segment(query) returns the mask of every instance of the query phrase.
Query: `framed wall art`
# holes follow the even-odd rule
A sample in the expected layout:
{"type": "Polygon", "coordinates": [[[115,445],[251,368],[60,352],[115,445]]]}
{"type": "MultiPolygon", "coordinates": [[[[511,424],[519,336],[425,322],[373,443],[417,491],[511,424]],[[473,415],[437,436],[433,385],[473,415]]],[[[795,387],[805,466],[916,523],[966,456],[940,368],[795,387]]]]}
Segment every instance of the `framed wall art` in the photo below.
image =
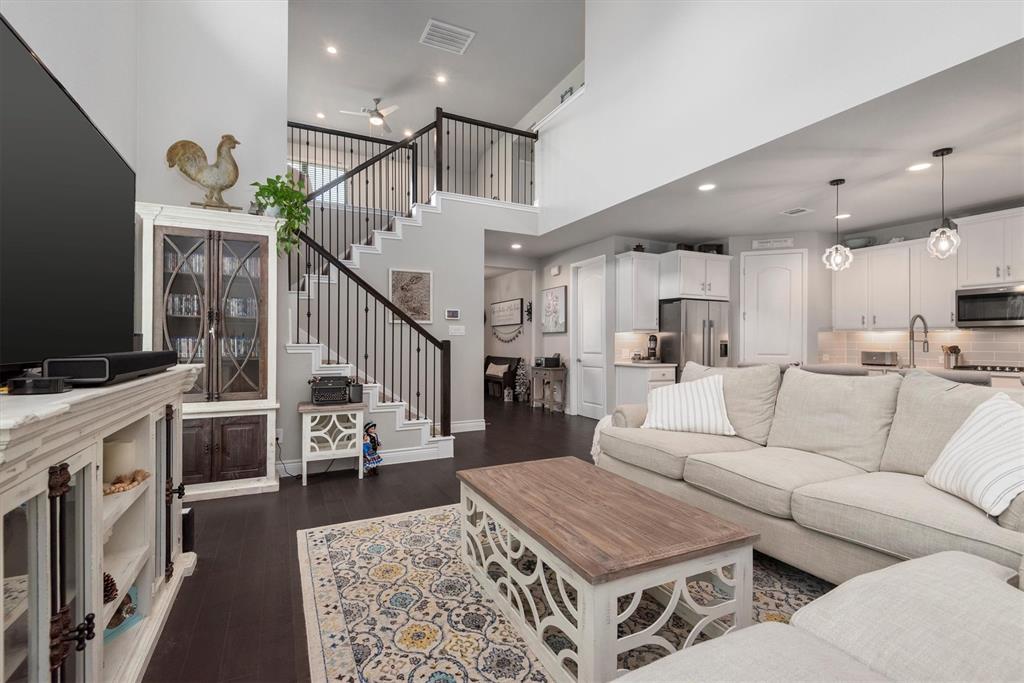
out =
{"type": "Polygon", "coordinates": [[[541,295],[542,300],[541,325],[541,330],[543,334],[566,333],[567,288],[565,285],[542,290],[541,295]]]}
{"type": "Polygon", "coordinates": [[[490,305],[490,325],[493,327],[502,326],[521,325],[523,322],[523,298],[519,298],[492,303],[490,305]]]}
{"type": "MultiPolygon", "coordinates": [[[[415,321],[422,324],[432,324],[433,295],[432,282],[432,271],[393,268],[389,270],[389,299],[415,321]]],[[[397,317],[393,316],[391,322],[402,322],[397,317]]]]}

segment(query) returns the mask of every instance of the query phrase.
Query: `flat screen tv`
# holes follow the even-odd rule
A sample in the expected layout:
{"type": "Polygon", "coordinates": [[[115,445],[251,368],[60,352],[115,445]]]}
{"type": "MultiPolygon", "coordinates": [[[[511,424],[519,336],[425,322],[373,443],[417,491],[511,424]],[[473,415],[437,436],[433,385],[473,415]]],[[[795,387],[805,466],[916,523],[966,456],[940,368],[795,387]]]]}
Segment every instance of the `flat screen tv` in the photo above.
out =
{"type": "Polygon", "coordinates": [[[0,210],[0,373],[8,376],[51,357],[133,350],[135,172],[4,18],[0,17],[0,210]]]}

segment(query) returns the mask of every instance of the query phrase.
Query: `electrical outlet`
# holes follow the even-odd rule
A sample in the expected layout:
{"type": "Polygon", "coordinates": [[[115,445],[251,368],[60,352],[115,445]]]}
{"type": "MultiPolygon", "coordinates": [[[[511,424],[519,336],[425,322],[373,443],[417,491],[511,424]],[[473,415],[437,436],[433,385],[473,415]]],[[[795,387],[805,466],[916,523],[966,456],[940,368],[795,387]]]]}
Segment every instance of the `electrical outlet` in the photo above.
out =
{"type": "Polygon", "coordinates": [[[279,442],[283,442],[283,437],[284,433],[283,429],[277,429],[276,432],[276,440],[279,442]]]}
{"type": "Polygon", "coordinates": [[[622,349],[621,350],[620,357],[623,359],[627,359],[627,360],[631,357],[631,353],[630,349],[624,348],[622,349]]]}
{"type": "Polygon", "coordinates": [[[827,362],[830,361],[830,355],[828,354],[822,354],[822,356],[821,357],[823,362],[827,362]]]}

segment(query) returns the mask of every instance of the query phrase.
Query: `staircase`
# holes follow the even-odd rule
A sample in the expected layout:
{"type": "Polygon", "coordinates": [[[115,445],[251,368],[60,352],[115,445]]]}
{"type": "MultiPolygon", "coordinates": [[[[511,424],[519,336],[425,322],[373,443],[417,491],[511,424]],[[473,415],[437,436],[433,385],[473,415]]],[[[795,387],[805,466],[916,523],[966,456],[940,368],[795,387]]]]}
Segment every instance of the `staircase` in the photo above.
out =
{"type": "Polygon", "coordinates": [[[289,123],[289,166],[307,179],[324,183],[307,194],[312,217],[299,237],[300,245],[288,255],[289,317],[287,353],[308,355],[311,375],[345,375],[363,384],[370,417],[399,436],[398,446],[426,457],[451,457],[453,450],[451,403],[451,342],[437,338],[406,311],[416,312],[417,275],[406,273],[393,302],[358,273],[365,258],[387,258],[387,241],[404,239],[408,231],[429,229],[429,220],[443,220],[444,201],[478,197],[493,203],[524,208],[533,204],[533,146],[537,135],[436,110],[435,120],[406,139],[394,142],[299,124],[289,123]]]}

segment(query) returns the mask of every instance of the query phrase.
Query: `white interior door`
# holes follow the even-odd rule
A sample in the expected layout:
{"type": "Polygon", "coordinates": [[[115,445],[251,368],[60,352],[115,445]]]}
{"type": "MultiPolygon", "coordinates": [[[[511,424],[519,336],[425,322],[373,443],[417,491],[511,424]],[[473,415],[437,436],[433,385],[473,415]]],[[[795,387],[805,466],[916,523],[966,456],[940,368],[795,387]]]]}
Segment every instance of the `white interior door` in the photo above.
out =
{"type": "Polygon", "coordinates": [[[575,290],[573,320],[575,324],[574,339],[574,367],[570,372],[575,372],[575,398],[572,399],[578,414],[600,420],[607,412],[605,404],[607,392],[605,357],[605,264],[603,258],[584,263],[574,268],[575,290]]]}
{"type": "Polygon", "coordinates": [[[804,362],[804,332],[806,328],[805,295],[805,272],[806,254],[799,252],[743,254],[742,300],[741,323],[742,331],[743,361],[754,363],[804,362]]]}

